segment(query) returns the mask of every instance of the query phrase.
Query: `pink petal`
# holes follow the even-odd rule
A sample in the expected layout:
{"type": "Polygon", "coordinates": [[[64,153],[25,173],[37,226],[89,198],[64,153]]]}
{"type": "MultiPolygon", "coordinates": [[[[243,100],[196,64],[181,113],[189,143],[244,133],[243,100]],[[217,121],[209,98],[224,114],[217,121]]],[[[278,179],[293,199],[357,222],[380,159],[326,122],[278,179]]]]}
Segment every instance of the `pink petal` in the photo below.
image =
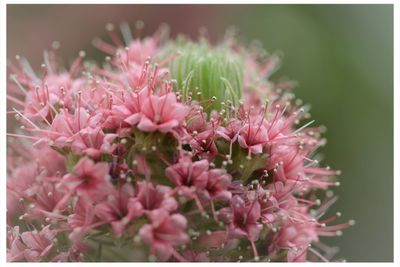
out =
{"type": "Polygon", "coordinates": [[[252,146],[251,145],[250,149],[253,154],[258,154],[262,153],[263,146],[260,144],[252,146]]]}
{"type": "Polygon", "coordinates": [[[21,238],[24,243],[30,248],[38,250],[42,249],[41,248],[41,244],[36,240],[40,240],[40,238],[41,238],[38,233],[34,234],[36,235],[35,237],[33,232],[24,232],[21,234],[21,238]]]}
{"type": "Polygon", "coordinates": [[[97,204],[95,207],[95,214],[100,218],[105,221],[110,222],[115,220],[116,219],[114,211],[112,207],[107,203],[103,202],[104,203],[97,204]]]}
{"type": "Polygon", "coordinates": [[[133,114],[128,117],[124,120],[125,122],[131,125],[136,125],[141,119],[142,115],[140,113],[137,113],[133,114]]]}
{"type": "Polygon", "coordinates": [[[139,234],[141,238],[144,242],[148,244],[152,244],[153,242],[153,230],[151,225],[147,224],[140,229],[139,234]]]}
{"type": "Polygon", "coordinates": [[[229,201],[231,199],[232,195],[232,193],[228,191],[221,191],[217,193],[215,197],[219,200],[224,201],[229,201]]]}
{"type": "Polygon", "coordinates": [[[141,130],[147,132],[153,132],[157,130],[157,125],[155,124],[149,119],[145,116],[142,116],[140,122],[137,127],[141,130]]]}
{"type": "Polygon", "coordinates": [[[182,229],[186,228],[187,224],[187,221],[185,217],[180,214],[172,214],[170,218],[172,223],[173,223],[176,228],[180,228],[182,229]]]}
{"type": "Polygon", "coordinates": [[[239,135],[238,137],[238,141],[241,147],[244,148],[248,148],[248,146],[244,138],[242,137],[244,136],[239,135]]]}
{"type": "Polygon", "coordinates": [[[126,224],[124,223],[120,220],[121,221],[115,221],[111,223],[112,228],[114,233],[117,237],[121,237],[125,228],[126,224]]]}
{"type": "Polygon", "coordinates": [[[252,225],[249,227],[247,227],[247,232],[249,240],[254,241],[258,240],[260,233],[262,229],[262,225],[260,224],[255,224],[257,225],[252,225]]]}
{"type": "Polygon", "coordinates": [[[178,121],[174,119],[164,123],[158,125],[158,130],[161,132],[166,133],[170,131],[174,128],[178,126],[179,124],[179,122],[178,121]]]}

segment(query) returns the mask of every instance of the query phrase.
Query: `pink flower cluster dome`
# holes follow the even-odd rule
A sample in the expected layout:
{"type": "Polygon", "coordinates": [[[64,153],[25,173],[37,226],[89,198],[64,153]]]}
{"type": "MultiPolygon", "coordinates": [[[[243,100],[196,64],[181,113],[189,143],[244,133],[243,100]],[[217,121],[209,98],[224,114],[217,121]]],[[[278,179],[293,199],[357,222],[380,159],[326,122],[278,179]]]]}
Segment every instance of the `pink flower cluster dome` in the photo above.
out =
{"type": "Polygon", "coordinates": [[[7,261],[330,261],[336,251],[320,241],[321,237],[336,236],[355,221],[331,224],[340,214],[325,216],[326,210],[336,199],[328,188],[339,185],[334,177],[339,173],[320,165],[314,152],[326,142],[321,137],[324,127],[310,127],[308,110],[291,92],[294,83],[288,81],[272,82],[269,77],[278,65],[278,57],[267,54],[255,46],[244,47],[231,37],[215,47],[203,39],[197,43],[186,39],[168,40],[165,29],[158,31],[152,37],[121,41],[116,32],[109,28],[112,45],[96,38],[94,45],[110,55],[102,66],[86,60],[82,51],[68,70],[58,64],[56,48],[46,52],[40,75],[35,73],[24,58],[18,57],[15,65],[10,65],[11,79],[8,98],[14,105],[8,114],[14,114],[21,127],[9,135],[9,148],[7,190],[7,220],[8,226],[7,261]]]}

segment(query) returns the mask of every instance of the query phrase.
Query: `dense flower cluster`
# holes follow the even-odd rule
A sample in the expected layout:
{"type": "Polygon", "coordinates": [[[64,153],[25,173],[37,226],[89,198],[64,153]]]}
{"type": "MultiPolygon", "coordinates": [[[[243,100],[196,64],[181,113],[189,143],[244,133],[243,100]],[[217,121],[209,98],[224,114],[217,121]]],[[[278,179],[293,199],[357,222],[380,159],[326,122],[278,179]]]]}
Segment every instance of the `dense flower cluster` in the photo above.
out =
{"type": "Polygon", "coordinates": [[[199,45],[188,40],[167,40],[163,30],[146,39],[126,40],[127,47],[109,26],[113,46],[96,38],[94,45],[110,54],[102,67],[85,60],[83,51],[67,71],[58,65],[55,49],[46,52],[40,77],[36,75],[25,59],[17,57],[17,65],[10,65],[14,84],[10,85],[8,98],[16,105],[9,113],[15,115],[21,126],[15,133],[10,133],[7,188],[8,261],[283,261],[330,260],[336,250],[321,243],[320,237],[340,235],[342,230],[354,221],[328,226],[340,213],[323,219],[327,209],[336,199],[329,190],[321,199],[320,191],[339,184],[333,179],[337,172],[320,166],[314,151],[325,143],[320,137],[323,127],[297,126],[301,120],[310,117],[307,108],[289,92],[294,83],[286,81],[272,83],[268,78],[278,65],[277,56],[268,56],[255,45],[246,50],[230,37],[215,48],[202,39],[199,45]],[[232,63],[220,72],[227,75],[215,78],[213,68],[223,69],[224,64],[214,65],[214,60],[229,60],[231,56],[241,64],[232,63]],[[201,53],[189,51],[217,51],[218,56],[201,57],[201,53]],[[191,58],[194,66],[202,66],[194,71],[182,58],[191,58]]]}

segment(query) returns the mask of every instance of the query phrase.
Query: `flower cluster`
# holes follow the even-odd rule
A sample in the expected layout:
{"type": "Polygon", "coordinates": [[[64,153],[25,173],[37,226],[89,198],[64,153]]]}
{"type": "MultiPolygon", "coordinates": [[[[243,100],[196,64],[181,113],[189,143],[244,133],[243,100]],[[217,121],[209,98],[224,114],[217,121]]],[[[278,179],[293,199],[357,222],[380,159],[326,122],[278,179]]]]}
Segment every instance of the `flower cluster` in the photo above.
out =
{"type": "Polygon", "coordinates": [[[322,243],[320,237],[340,235],[342,230],[355,222],[328,225],[341,214],[323,218],[327,209],[336,199],[327,188],[339,185],[334,179],[338,172],[320,166],[314,152],[325,143],[320,137],[324,127],[296,126],[304,119],[309,118],[308,108],[295,99],[290,90],[294,84],[288,81],[272,82],[268,78],[278,65],[278,57],[267,54],[256,46],[245,48],[230,37],[220,45],[212,46],[204,39],[197,44],[186,39],[167,40],[165,28],[147,38],[121,41],[111,25],[107,30],[114,43],[110,44],[96,38],[94,45],[109,54],[104,65],[99,66],[84,60],[85,54],[81,52],[68,71],[59,66],[55,48],[45,52],[45,60],[39,77],[24,58],[17,56],[17,65],[10,65],[11,79],[8,98],[15,106],[8,113],[13,114],[22,126],[14,133],[9,133],[9,150],[7,187],[8,261],[319,261],[329,261],[336,251],[322,243]],[[202,52],[217,56],[202,56],[202,52]],[[321,199],[321,189],[327,195],[321,199]],[[190,59],[189,65],[181,58],[190,59]]]}

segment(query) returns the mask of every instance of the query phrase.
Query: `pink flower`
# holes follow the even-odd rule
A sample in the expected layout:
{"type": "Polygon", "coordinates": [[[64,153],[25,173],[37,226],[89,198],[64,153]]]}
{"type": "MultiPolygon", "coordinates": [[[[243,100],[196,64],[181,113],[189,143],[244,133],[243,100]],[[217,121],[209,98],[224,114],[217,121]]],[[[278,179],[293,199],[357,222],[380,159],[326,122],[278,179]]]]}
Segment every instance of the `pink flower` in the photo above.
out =
{"type": "Polygon", "coordinates": [[[261,210],[261,219],[262,223],[267,225],[271,228],[273,228],[275,223],[279,223],[278,218],[284,218],[289,215],[292,209],[298,205],[296,198],[291,194],[295,191],[293,185],[289,184],[285,184],[279,181],[268,185],[266,189],[259,188],[257,191],[257,197],[260,204],[261,210]]]}
{"type": "Polygon", "coordinates": [[[274,176],[277,180],[282,181],[291,180],[295,181],[300,178],[299,174],[303,174],[304,151],[302,151],[296,146],[277,145],[271,147],[270,152],[270,159],[268,169],[274,169],[274,176]]]}
{"type": "Polygon", "coordinates": [[[318,241],[318,235],[316,229],[316,223],[312,221],[303,220],[305,221],[286,220],[281,227],[280,231],[276,234],[275,234],[272,242],[269,248],[269,252],[272,253],[282,248],[289,249],[288,256],[288,261],[305,261],[307,254],[306,252],[309,245],[314,241],[318,241]]]}
{"type": "Polygon", "coordinates": [[[169,215],[167,211],[161,210],[152,210],[149,215],[152,224],[146,224],[140,229],[139,234],[142,240],[146,243],[151,246],[151,253],[156,255],[163,261],[168,260],[171,255],[174,251],[174,246],[185,244],[189,241],[189,237],[184,231],[187,225],[187,221],[186,218],[179,214],[175,214],[169,215]]]}
{"type": "Polygon", "coordinates": [[[290,136],[295,128],[295,121],[300,119],[303,112],[303,109],[298,110],[293,112],[287,116],[284,115],[285,108],[280,105],[281,104],[277,104],[269,110],[269,115],[271,119],[264,122],[267,128],[270,142],[277,142],[280,138],[290,136]]]}
{"type": "Polygon", "coordinates": [[[110,223],[115,234],[120,237],[122,235],[126,225],[134,219],[138,217],[142,214],[142,206],[140,202],[132,198],[134,195],[134,189],[130,184],[126,183],[119,190],[115,190],[115,192],[107,197],[107,200],[96,205],[95,210],[96,215],[104,221],[110,223]]]}
{"type": "Polygon", "coordinates": [[[36,92],[33,90],[28,92],[26,98],[26,105],[24,111],[24,115],[31,119],[38,120],[43,120],[48,118],[52,111],[49,105],[55,105],[59,100],[58,96],[54,95],[54,94],[47,91],[41,90],[38,88],[36,92]]]}
{"type": "MultiPolygon", "coordinates": [[[[7,180],[7,213],[11,218],[15,212],[22,211],[23,207],[20,202],[20,198],[27,198],[34,202],[37,200],[30,198],[35,197],[36,191],[42,182],[53,181],[58,182],[60,178],[59,177],[65,173],[65,158],[48,146],[33,148],[29,146],[21,147],[25,157],[35,159],[35,161],[29,162],[22,164],[18,162],[8,162],[8,167],[10,168],[11,172],[7,180]]],[[[63,193],[64,189],[61,187],[56,189],[54,195],[49,195],[49,198],[53,200],[63,193]]],[[[46,184],[46,189],[41,191],[42,196],[46,199],[50,190],[46,184]]],[[[48,208],[51,204],[46,201],[41,201],[35,207],[45,204],[48,208]]]]}
{"type": "Polygon", "coordinates": [[[36,180],[38,174],[36,170],[35,171],[36,165],[34,162],[29,162],[29,163],[16,167],[9,176],[7,180],[7,210],[8,216],[11,216],[17,212],[22,210],[23,208],[19,202],[20,198],[25,196],[26,190],[33,186],[36,180]]]}
{"type": "Polygon", "coordinates": [[[7,262],[20,261],[24,259],[24,254],[25,246],[22,242],[20,237],[19,226],[15,226],[8,231],[7,240],[7,262]]]}
{"type": "Polygon", "coordinates": [[[231,238],[238,238],[246,236],[252,241],[256,241],[259,237],[263,224],[259,223],[260,215],[260,206],[257,200],[250,203],[246,204],[242,198],[238,196],[233,196],[231,203],[231,221],[229,229],[229,234],[231,238]]]}
{"type": "Polygon", "coordinates": [[[62,182],[64,184],[69,188],[75,190],[79,194],[83,194],[91,196],[98,196],[107,194],[109,192],[111,184],[108,178],[109,168],[108,163],[103,162],[99,163],[95,163],[90,159],[86,157],[80,159],[78,163],[76,164],[72,173],[67,174],[63,177],[62,182]]]}
{"type": "Polygon", "coordinates": [[[93,115],[90,115],[85,109],[81,108],[75,111],[74,115],[68,113],[63,110],[54,120],[51,126],[51,130],[49,137],[53,140],[55,145],[61,148],[70,147],[76,154],[85,153],[96,158],[100,156],[102,152],[105,153],[110,153],[112,148],[111,143],[116,136],[115,134],[105,134],[102,129],[100,124],[102,117],[101,113],[93,115]]]}
{"type": "Polygon", "coordinates": [[[269,170],[273,170],[273,175],[275,180],[282,181],[289,183],[296,184],[296,190],[306,190],[310,188],[325,188],[329,186],[335,185],[335,181],[330,180],[329,177],[335,176],[337,172],[324,168],[320,168],[315,165],[319,162],[309,159],[309,156],[313,150],[308,144],[300,145],[285,145],[282,144],[278,145],[272,145],[269,152],[270,158],[267,168],[269,170]],[[303,181],[299,185],[298,181],[303,181]],[[308,162],[304,162],[306,158],[308,162]]]}
{"type": "Polygon", "coordinates": [[[162,96],[150,95],[147,99],[143,104],[142,109],[142,113],[143,115],[137,127],[141,130],[146,132],[150,132],[159,131],[165,133],[169,132],[176,127],[181,126],[188,112],[187,107],[177,102],[175,93],[168,93],[162,96]]]}
{"type": "Polygon", "coordinates": [[[115,134],[104,134],[104,133],[101,127],[93,128],[87,127],[89,128],[82,129],[79,134],[74,137],[71,146],[71,150],[76,153],[84,153],[94,158],[99,158],[102,153],[109,154],[112,150],[112,142],[116,136],[115,134]]]}
{"type": "Polygon", "coordinates": [[[194,153],[194,155],[198,155],[201,158],[206,159],[211,161],[215,158],[218,153],[217,147],[214,141],[215,141],[216,137],[216,133],[214,129],[210,129],[203,131],[194,135],[193,136],[190,140],[189,143],[194,153]]]}
{"type": "MultiPolygon", "coordinates": [[[[66,188],[62,184],[58,183],[44,182],[42,183],[38,183],[34,185],[26,191],[26,198],[33,204],[29,206],[28,214],[27,218],[32,219],[43,218],[47,217],[52,219],[54,215],[52,212],[57,205],[62,199],[67,192],[66,188]]],[[[58,208],[62,211],[67,207],[64,205],[58,208]]]]}
{"type": "Polygon", "coordinates": [[[39,234],[35,232],[25,232],[21,234],[21,238],[27,247],[24,251],[24,255],[27,261],[35,262],[39,261],[50,253],[52,248],[54,244],[52,242],[51,238],[54,237],[54,233],[43,233],[43,229],[39,234]]]}
{"type": "Polygon", "coordinates": [[[131,42],[128,48],[128,50],[121,55],[121,60],[141,65],[150,57],[151,57],[156,53],[157,49],[157,43],[154,38],[146,38],[143,40],[139,40],[137,39],[131,42]]]}
{"type": "Polygon", "coordinates": [[[190,198],[193,193],[192,189],[199,190],[206,188],[208,176],[207,172],[209,165],[208,160],[203,160],[192,162],[191,157],[185,156],[180,158],[179,162],[171,166],[166,169],[166,176],[176,185],[180,187],[186,197],[190,198]]]}
{"type": "Polygon", "coordinates": [[[39,162],[40,168],[43,172],[44,171],[46,176],[58,176],[64,174],[66,170],[66,167],[65,158],[57,152],[52,148],[48,146],[45,146],[32,150],[32,157],[34,157],[39,162]]]}
{"type": "Polygon", "coordinates": [[[217,135],[220,136],[226,140],[232,142],[236,142],[242,127],[242,123],[240,120],[236,119],[232,119],[228,121],[225,127],[221,126],[220,125],[216,131],[217,135]]]}
{"type": "Polygon", "coordinates": [[[219,123],[217,119],[215,119],[211,122],[207,122],[207,117],[208,115],[204,112],[200,112],[196,110],[197,105],[194,105],[190,110],[187,116],[187,124],[185,127],[187,134],[184,135],[184,140],[187,141],[192,149],[194,155],[199,157],[203,159],[213,160],[216,156],[218,152],[215,142],[218,136],[217,134],[217,130],[219,126],[219,123]]]}
{"type": "Polygon", "coordinates": [[[171,190],[171,188],[167,186],[159,185],[154,186],[152,183],[143,181],[138,183],[138,192],[136,198],[129,200],[132,201],[139,201],[146,212],[149,212],[153,210],[162,209],[170,212],[176,210],[178,206],[177,201],[172,197],[168,196],[168,194],[171,190]]]}
{"type": "Polygon", "coordinates": [[[45,226],[40,232],[36,231],[36,230],[28,232],[23,232],[21,235],[21,239],[25,246],[25,248],[23,252],[24,256],[27,261],[36,262],[41,261],[45,257],[49,255],[54,246],[53,240],[56,234],[55,230],[50,230],[50,225],[45,226]]]}
{"type": "Polygon", "coordinates": [[[223,201],[229,201],[231,198],[232,194],[228,189],[228,188],[231,183],[231,176],[223,169],[212,169],[208,171],[207,184],[205,188],[206,189],[202,191],[203,193],[203,197],[208,200],[212,200],[217,199],[223,201]]]}
{"type": "Polygon", "coordinates": [[[198,111],[196,108],[198,105],[197,103],[193,105],[193,106],[189,111],[187,116],[188,120],[187,119],[186,129],[189,133],[193,134],[195,132],[202,132],[208,129],[209,129],[209,124],[207,121],[207,113],[198,111]]]}
{"type": "Polygon", "coordinates": [[[119,124],[123,126],[122,121],[130,125],[134,125],[138,124],[142,116],[141,112],[142,106],[145,101],[149,96],[149,91],[147,87],[146,87],[137,92],[129,92],[124,96],[124,100],[123,104],[119,105],[115,105],[113,108],[113,116],[119,119],[116,121],[121,121],[119,124]]]}
{"type": "Polygon", "coordinates": [[[67,221],[71,231],[68,236],[72,244],[71,248],[85,247],[84,240],[85,235],[92,229],[105,223],[99,222],[95,216],[95,207],[94,202],[90,198],[83,194],[73,201],[73,206],[72,210],[67,218],[67,221]]]}
{"type": "Polygon", "coordinates": [[[85,228],[91,225],[95,220],[95,207],[93,203],[88,199],[84,197],[80,197],[75,201],[74,202],[72,214],[69,215],[67,221],[68,219],[68,223],[73,229],[80,228],[85,228]]]}
{"type": "Polygon", "coordinates": [[[25,101],[26,103],[24,111],[24,115],[31,119],[39,120],[43,121],[45,119],[51,120],[55,113],[55,106],[59,105],[60,106],[70,108],[72,107],[72,94],[83,86],[84,82],[84,79],[73,79],[69,73],[65,72],[66,73],[47,75],[40,81],[29,81],[28,86],[32,89],[28,91],[25,101]]]}
{"type": "Polygon", "coordinates": [[[260,122],[257,124],[252,123],[250,119],[249,123],[245,124],[241,130],[239,135],[238,137],[238,141],[241,147],[250,150],[248,151],[254,154],[258,154],[262,153],[263,147],[267,142],[268,140],[267,130],[264,125],[260,122]]]}

